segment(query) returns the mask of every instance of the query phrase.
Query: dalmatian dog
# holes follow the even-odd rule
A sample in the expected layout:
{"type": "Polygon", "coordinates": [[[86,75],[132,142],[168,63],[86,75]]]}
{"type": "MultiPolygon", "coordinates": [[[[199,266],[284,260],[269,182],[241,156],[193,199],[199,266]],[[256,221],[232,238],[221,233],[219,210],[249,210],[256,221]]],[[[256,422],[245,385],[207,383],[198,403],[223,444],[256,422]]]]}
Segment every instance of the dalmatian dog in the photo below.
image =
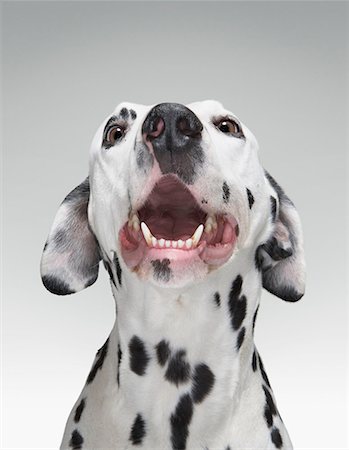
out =
{"type": "Polygon", "coordinates": [[[151,107],[122,102],[97,130],[91,146],[89,176],[67,196],[59,208],[43,252],[41,271],[44,286],[55,295],[73,294],[96,282],[100,260],[108,272],[116,307],[115,324],[106,342],[98,351],[83,389],[70,414],[60,449],[234,450],[239,449],[292,449],[292,444],[280,415],[260,356],[254,344],[254,329],[262,287],[285,301],[295,302],[304,295],[305,269],[300,219],[294,205],[271,175],[260,165],[257,140],[245,125],[218,102],[209,100],[190,104],[162,103],[151,107]]]}

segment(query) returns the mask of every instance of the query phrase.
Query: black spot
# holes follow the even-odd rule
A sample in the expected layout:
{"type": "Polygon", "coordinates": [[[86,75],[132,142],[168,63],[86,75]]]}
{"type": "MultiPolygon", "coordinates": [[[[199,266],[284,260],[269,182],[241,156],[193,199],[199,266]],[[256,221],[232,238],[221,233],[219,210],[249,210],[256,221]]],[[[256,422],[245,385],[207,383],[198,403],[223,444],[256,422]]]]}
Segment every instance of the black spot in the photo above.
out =
{"type": "Polygon", "coordinates": [[[247,301],[245,296],[240,296],[242,285],[242,278],[239,274],[234,281],[231,288],[229,295],[229,299],[228,303],[231,321],[231,324],[234,330],[239,329],[246,315],[247,301]]]}
{"type": "Polygon", "coordinates": [[[253,317],[252,326],[253,332],[255,328],[255,326],[256,320],[259,307],[259,304],[256,309],[253,317]]]}
{"type": "Polygon", "coordinates": [[[75,429],[72,433],[72,435],[69,445],[73,450],[78,450],[82,448],[83,440],[84,442],[83,438],[79,432],[75,429]]]}
{"type": "Polygon", "coordinates": [[[175,354],[170,360],[165,374],[165,377],[168,381],[177,385],[181,383],[185,383],[189,379],[190,373],[190,365],[185,359],[186,354],[185,350],[178,350],[175,354]]]}
{"type": "Polygon", "coordinates": [[[85,407],[85,398],[83,398],[80,402],[76,409],[74,417],[74,421],[75,423],[79,422],[83,411],[85,407]]]}
{"type": "Polygon", "coordinates": [[[130,112],[129,110],[132,119],[134,120],[138,117],[137,116],[136,112],[132,109],[130,109],[130,112]]]}
{"type": "Polygon", "coordinates": [[[116,287],[116,286],[113,273],[112,272],[110,265],[108,261],[103,260],[103,262],[104,266],[108,273],[111,281],[115,287],[116,287]]]}
{"type": "Polygon", "coordinates": [[[43,251],[45,251],[47,249],[48,243],[46,240],[43,251]]]}
{"type": "Polygon", "coordinates": [[[231,450],[231,447],[229,446],[227,446],[225,450],[231,450]]]}
{"type": "Polygon", "coordinates": [[[272,196],[270,196],[271,206],[272,223],[273,221],[274,223],[276,219],[277,207],[277,203],[276,199],[272,196]]]}
{"type": "Polygon", "coordinates": [[[264,391],[265,396],[267,405],[272,415],[276,415],[277,414],[277,410],[271,394],[267,387],[266,386],[262,386],[264,391]]]}
{"type": "Polygon", "coordinates": [[[257,357],[256,350],[254,350],[252,358],[252,368],[255,373],[257,369],[257,357]]]}
{"type": "Polygon", "coordinates": [[[119,343],[118,345],[118,360],[117,377],[117,384],[120,385],[120,366],[122,357],[122,353],[121,348],[119,343]]]}
{"type": "Polygon", "coordinates": [[[263,268],[264,258],[262,253],[263,247],[263,245],[259,245],[256,250],[255,255],[255,265],[257,269],[257,270],[261,272],[263,268]]]}
{"type": "Polygon", "coordinates": [[[192,398],[194,403],[198,403],[202,402],[212,389],[214,384],[215,379],[214,375],[210,369],[206,364],[203,363],[196,366],[194,372],[193,377],[192,394],[192,398]]]}
{"type": "Polygon", "coordinates": [[[228,203],[230,196],[230,190],[228,184],[224,181],[222,188],[223,192],[223,199],[224,203],[228,203]]]}
{"type": "Polygon", "coordinates": [[[269,428],[271,428],[273,424],[273,416],[269,407],[268,404],[266,404],[264,410],[264,416],[267,424],[269,428]]]}
{"type": "Polygon", "coordinates": [[[116,253],[114,252],[113,262],[114,262],[115,267],[118,281],[120,286],[121,286],[122,282],[122,270],[120,265],[119,260],[116,253]]]}
{"type": "Polygon", "coordinates": [[[255,202],[254,197],[251,192],[247,187],[246,189],[248,200],[250,210],[251,209],[254,203],[255,202]]]}
{"type": "Polygon", "coordinates": [[[109,342],[109,338],[108,338],[102,347],[97,351],[96,358],[97,358],[88,376],[87,380],[87,384],[90,384],[94,379],[97,373],[97,371],[101,369],[103,365],[103,363],[107,354],[109,342]]]}
{"type": "Polygon", "coordinates": [[[242,284],[242,279],[241,275],[238,275],[235,279],[232,285],[230,292],[229,297],[233,297],[234,299],[238,298],[241,292],[242,284]]]}
{"type": "Polygon", "coordinates": [[[184,394],[180,399],[176,407],[175,412],[171,416],[170,420],[171,428],[171,441],[173,450],[185,450],[186,446],[186,442],[188,437],[189,431],[189,425],[192,419],[193,411],[193,403],[189,394],[184,394]]]}
{"type": "Polygon", "coordinates": [[[167,282],[171,279],[172,272],[169,266],[171,261],[167,258],[164,259],[160,260],[155,260],[151,261],[154,271],[154,276],[157,280],[167,282]]]}
{"type": "Polygon", "coordinates": [[[201,201],[202,204],[206,204],[209,202],[207,200],[203,198],[201,201]]]}
{"type": "Polygon", "coordinates": [[[282,438],[278,429],[276,428],[274,428],[271,432],[271,439],[276,448],[281,448],[283,444],[282,438]]]}
{"type": "Polygon", "coordinates": [[[129,343],[130,361],[130,369],[138,375],[144,375],[150,358],[147,353],[143,341],[139,337],[133,336],[129,343]]]}
{"type": "Polygon", "coordinates": [[[214,300],[218,308],[219,306],[220,308],[221,300],[220,295],[217,291],[214,295],[214,300]]]}
{"type": "Polygon", "coordinates": [[[272,237],[262,246],[263,250],[269,254],[275,261],[279,261],[289,257],[293,254],[293,251],[291,247],[287,249],[282,248],[275,237],[272,237]]]}
{"type": "Polygon", "coordinates": [[[74,293],[75,291],[71,289],[68,285],[68,284],[63,281],[52,275],[45,275],[43,276],[42,277],[42,281],[44,285],[50,292],[55,294],[58,295],[65,295],[74,293]]]}
{"type": "Polygon", "coordinates": [[[262,272],[263,276],[263,286],[269,291],[273,293],[271,290],[273,284],[275,284],[273,277],[273,272],[268,273],[271,268],[272,270],[272,265],[265,262],[265,257],[262,252],[266,252],[274,261],[280,261],[291,256],[293,254],[293,250],[291,247],[286,249],[282,248],[275,237],[271,237],[267,242],[257,247],[255,255],[255,265],[258,270],[262,272]]]}
{"type": "Polygon", "coordinates": [[[161,366],[164,366],[168,359],[171,353],[168,341],[162,340],[155,346],[158,361],[161,366]]]}
{"type": "Polygon", "coordinates": [[[239,329],[246,315],[247,301],[245,296],[242,296],[236,301],[233,313],[232,321],[232,325],[234,329],[235,330],[239,329]]]}
{"type": "Polygon", "coordinates": [[[238,335],[237,340],[237,349],[239,350],[241,347],[243,343],[245,336],[245,327],[242,327],[238,335]]]}
{"type": "Polygon", "coordinates": [[[145,428],[145,424],[144,420],[141,415],[142,414],[137,414],[137,415],[131,429],[131,431],[129,439],[132,443],[134,445],[140,445],[146,433],[145,428]]]}
{"type": "Polygon", "coordinates": [[[285,203],[289,203],[287,204],[293,205],[292,201],[290,200],[281,187],[270,174],[266,171],[265,172],[266,178],[267,178],[271,186],[273,187],[277,194],[280,200],[280,202],[285,203]]]}
{"type": "Polygon", "coordinates": [[[120,111],[119,115],[120,115],[121,118],[125,120],[128,119],[129,115],[129,112],[127,108],[123,107],[120,111]]]}
{"type": "Polygon", "coordinates": [[[261,358],[259,354],[258,357],[259,365],[263,379],[267,385],[271,388],[271,386],[269,380],[265,371],[263,363],[261,358]]]}

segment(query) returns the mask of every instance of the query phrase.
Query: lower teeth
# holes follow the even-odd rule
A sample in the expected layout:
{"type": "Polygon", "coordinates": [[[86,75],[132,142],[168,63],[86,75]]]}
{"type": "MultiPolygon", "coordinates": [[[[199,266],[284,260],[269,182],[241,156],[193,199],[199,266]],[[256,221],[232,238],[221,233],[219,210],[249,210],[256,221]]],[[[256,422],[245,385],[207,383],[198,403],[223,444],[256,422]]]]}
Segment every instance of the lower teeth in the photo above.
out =
{"type": "Polygon", "coordinates": [[[158,239],[154,237],[145,222],[142,222],[140,226],[145,240],[149,247],[170,248],[170,247],[175,248],[183,248],[185,244],[187,249],[194,248],[198,245],[203,232],[204,226],[201,224],[198,226],[191,238],[184,241],[180,239],[177,241],[172,241],[166,240],[162,238],[158,239]]]}

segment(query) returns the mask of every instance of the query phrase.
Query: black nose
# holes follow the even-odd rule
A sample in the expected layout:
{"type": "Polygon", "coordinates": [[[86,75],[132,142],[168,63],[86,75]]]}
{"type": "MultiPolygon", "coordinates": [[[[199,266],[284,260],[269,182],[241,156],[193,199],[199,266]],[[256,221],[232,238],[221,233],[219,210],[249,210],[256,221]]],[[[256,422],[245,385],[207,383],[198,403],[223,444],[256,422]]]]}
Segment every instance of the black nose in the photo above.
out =
{"type": "Polygon", "coordinates": [[[189,184],[193,183],[198,167],[202,165],[204,158],[201,141],[203,126],[201,122],[193,112],[183,105],[174,103],[163,103],[156,106],[150,111],[143,124],[142,131],[143,137],[147,145],[151,144],[153,151],[161,169],[162,173],[175,173],[185,182],[189,184]]]}

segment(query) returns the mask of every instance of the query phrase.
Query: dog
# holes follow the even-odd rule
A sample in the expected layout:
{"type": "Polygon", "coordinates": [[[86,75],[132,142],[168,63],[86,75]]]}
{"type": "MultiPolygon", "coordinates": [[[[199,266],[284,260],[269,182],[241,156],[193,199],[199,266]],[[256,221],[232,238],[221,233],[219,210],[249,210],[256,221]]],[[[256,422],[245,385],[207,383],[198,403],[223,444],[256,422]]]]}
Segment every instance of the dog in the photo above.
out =
{"type": "Polygon", "coordinates": [[[100,260],[108,271],[116,308],[115,324],[106,342],[98,351],[84,387],[69,417],[60,449],[122,449],[175,450],[292,449],[291,441],[278,411],[271,387],[253,338],[262,287],[285,301],[295,302],[304,295],[305,269],[302,232],[299,216],[293,204],[276,181],[260,164],[256,139],[246,126],[233,114],[216,101],[209,100],[190,104],[164,103],[151,106],[122,103],[100,125],[92,142],[88,178],[68,195],[59,208],[43,251],[41,271],[44,286],[54,294],[63,295],[75,293],[93,284],[97,279],[100,260]]]}

